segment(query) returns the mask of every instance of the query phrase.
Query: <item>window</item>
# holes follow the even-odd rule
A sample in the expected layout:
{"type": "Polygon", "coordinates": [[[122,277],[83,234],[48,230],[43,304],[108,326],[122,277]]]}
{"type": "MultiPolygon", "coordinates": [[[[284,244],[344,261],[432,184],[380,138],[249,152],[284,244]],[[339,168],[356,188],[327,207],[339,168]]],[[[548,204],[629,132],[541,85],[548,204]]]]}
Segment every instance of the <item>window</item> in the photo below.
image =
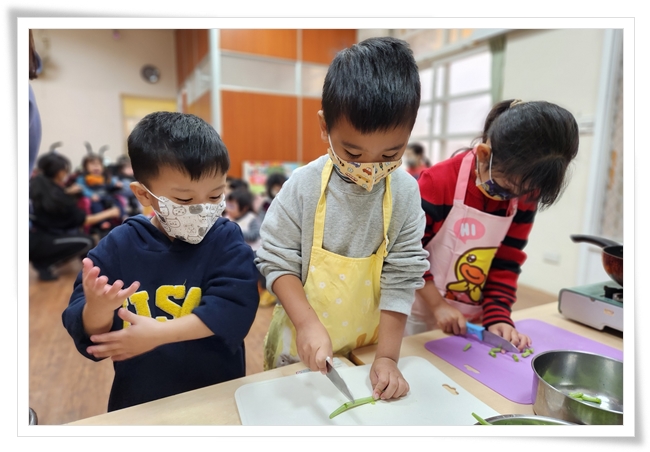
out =
{"type": "Polygon", "coordinates": [[[490,49],[486,45],[468,52],[428,63],[420,67],[421,89],[421,103],[417,119],[411,135],[411,142],[420,142],[425,148],[425,152],[432,164],[448,158],[458,149],[471,146],[473,140],[481,135],[485,118],[492,106],[491,87],[491,69],[492,61],[490,49]]]}

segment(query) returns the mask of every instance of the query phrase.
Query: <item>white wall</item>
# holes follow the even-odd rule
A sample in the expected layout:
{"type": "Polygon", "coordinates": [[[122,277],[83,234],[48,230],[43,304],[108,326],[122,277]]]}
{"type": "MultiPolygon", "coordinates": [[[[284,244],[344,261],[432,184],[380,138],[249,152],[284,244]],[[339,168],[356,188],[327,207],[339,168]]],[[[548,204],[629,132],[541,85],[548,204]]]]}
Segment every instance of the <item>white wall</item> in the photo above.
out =
{"type": "Polygon", "coordinates": [[[69,30],[52,29],[34,31],[36,49],[46,61],[43,74],[30,82],[34,90],[41,117],[43,130],[40,153],[47,152],[51,144],[58,141],[63,143],[60,151],[71,159],[73,166],[79,165],[86,151],[83,142],[88,141],[96,151],[101,145],[108,145],[107,158],[114,160],[126,151],[126,137],[123,130],[121,98],[123,94],[155,98],[176,99],[176,78],[174,34],[173,30],[119,30],[119,39],[114,39],[113,30],[69,30]],[[146,82],[140,77],[140,69],[145,64],[155,64],[161,71],[160,81],[154,85],[146,82]]]}
{"type": "MultiPolygon", "coordinates": [[[[592,153],[593,133],[589,127],[596,114],[604,31],[597,29],[575,29],[571,30],[531,30],[508,33],[505,63],[505,79],[503,97],[551,101],[571,111],[575,116],[581,128],[579,153],[572,167],[572,177],[564,194],[558,202],[547,210],[538,213],[526,250],[528,258],[522,269],[519,282],[555,294],[562,288],[575,286],[578,279],[578,263],[580,245],[571,241],[570,235],[582,233],[586,203],[590,201],[587,191],[591,158],[597,157],[592,153]]],[[[603,281],[610,280],[603,271],[603,281]]]]}

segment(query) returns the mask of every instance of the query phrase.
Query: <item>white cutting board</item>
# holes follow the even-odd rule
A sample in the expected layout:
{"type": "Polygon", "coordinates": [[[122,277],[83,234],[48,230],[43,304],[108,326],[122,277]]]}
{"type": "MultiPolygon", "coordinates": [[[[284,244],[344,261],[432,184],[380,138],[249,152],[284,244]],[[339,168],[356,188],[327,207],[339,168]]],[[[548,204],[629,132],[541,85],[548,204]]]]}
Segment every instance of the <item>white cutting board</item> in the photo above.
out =
{"type": "MultiPolygon", "coordinates": [[[[453,426],[474,425],[477,421],[472,415],[472,411],[485,419],[500,414],[472,395],[422,357],[405,357],[400,359],[398,366],[410,386],[409,394],[397,400],[382,401],[353,408],[331,419],[328,415],[347,401],[329,379],[318,372],[309,372],[243,385],[236,390],[235,397],[242,425],[255,426],[271,426],[288,425],[303,426],[326,425],[362,425],[369,426],[390,425],[415,426],[422,425],[453,426]],[[457,394],[448,391],[443,385],[453,388],[457,394]]],[[[369,373],[371,364],[361,366],[336,368],[356,399],[372,395],[369,373]]]]}

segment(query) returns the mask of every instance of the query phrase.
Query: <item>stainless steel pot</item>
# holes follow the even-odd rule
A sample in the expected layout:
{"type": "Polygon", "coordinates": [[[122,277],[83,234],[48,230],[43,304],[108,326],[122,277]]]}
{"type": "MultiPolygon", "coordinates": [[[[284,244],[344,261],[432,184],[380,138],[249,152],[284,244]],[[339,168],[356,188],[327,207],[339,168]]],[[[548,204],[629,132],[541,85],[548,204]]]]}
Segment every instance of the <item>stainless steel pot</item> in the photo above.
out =
{"type": "MultiPolygon", "coordinates": [[[[577,425],[574,423],[559,419],[544,416],[517,414],[507,414],[505,415],[494,416],[484,420],[494,425],[577,425]]],[[[475,425],[481,425],[478,421],[475,425]]]]}
{"type": "Polygon", "coordinates": [[[533,390],[533,411],[538,415],[561,419],[579,424],[596,425],[623,425],[623,361],[587,352],[564,350],[553,350],[540,353],[534,357],[531,363],[534,373],[533,390]],[[569,396],[573,392],[578,392],[601,399],[600,403],[589,402],[569,396]]]}

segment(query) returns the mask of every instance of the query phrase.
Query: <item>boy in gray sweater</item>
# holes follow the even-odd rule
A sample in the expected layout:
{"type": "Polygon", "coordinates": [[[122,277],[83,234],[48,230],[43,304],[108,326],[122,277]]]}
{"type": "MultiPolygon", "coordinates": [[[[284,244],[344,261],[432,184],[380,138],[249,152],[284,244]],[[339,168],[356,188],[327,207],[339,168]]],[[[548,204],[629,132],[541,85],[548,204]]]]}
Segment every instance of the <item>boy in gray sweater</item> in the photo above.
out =
{"type": "Polygon", "coordinates": [[[399,398],[408,392],[409,386],[397,366],[404,327],[417,289],[423,287],[423,274],[428,268],[427,253],[421,245],[425,224],[417,182],[399,166],[420,106],[420,85],[418,69],[406,42],[386,37],[368,39],[338,53],[329,68],[323,87],[322,109],[318,114],[322,140],[329,145],[327,154],[294,171],[270,207],[261,228],[262,245],[257,253],[256,264],[267,280],[267,286],[279,299],[265,341],[265,368],[269,369],[301,360],[314,371],[326,372],[326,361],[336,354],[348,354],[352,349],[377,343],[377,352],[370,373],[374,398],[399,398]]]}

